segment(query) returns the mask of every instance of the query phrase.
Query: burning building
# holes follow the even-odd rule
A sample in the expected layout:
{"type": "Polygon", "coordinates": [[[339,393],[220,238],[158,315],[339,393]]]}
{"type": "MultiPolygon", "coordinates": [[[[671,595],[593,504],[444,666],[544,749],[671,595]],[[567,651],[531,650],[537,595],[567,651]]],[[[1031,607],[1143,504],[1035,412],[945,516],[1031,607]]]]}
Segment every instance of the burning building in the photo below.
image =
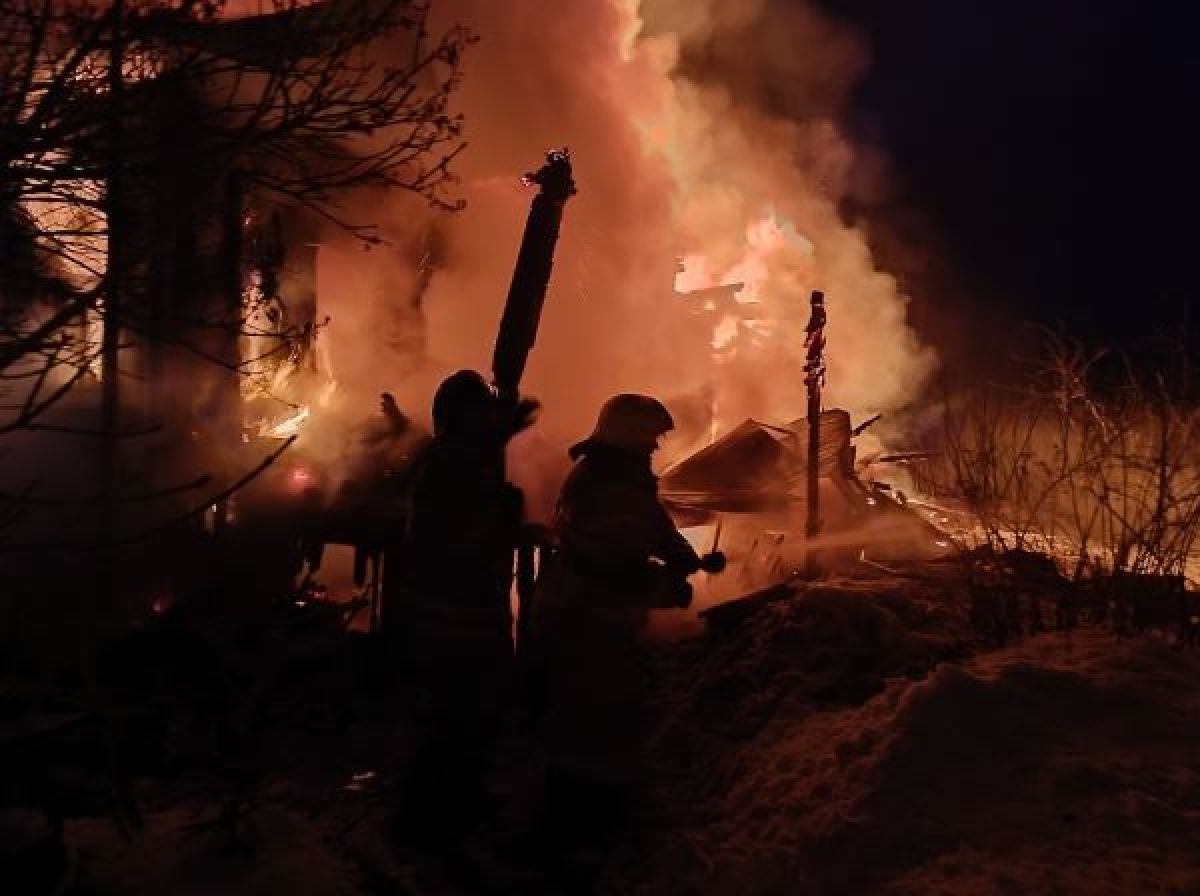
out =
{"type": "MultiPolygon", "coordinates": [[[[435,381],[456,367],[484,368],[527,197],[513,176],[545,145],[573,145],[584,190],[557,251],[556,274],[526,386],[546,407],[541,426],[514,446],[511,462],[535,517],[545,518],[565,462],[560,451],[580,435],[605,397],[625,389],[658,394],[675,410],[682,432],[672,454],[719,440],[743,419],[794,421],[803,409],[803,297],[817,284],[837,298],[828,398],[859,416],[900,406],[913,395],[932,362],[904,322],[904,297],[872,264],[863,237],[836,213],[845,186],[847,149],[832,123],[842,88],[814,98],[811,120],[774,116],[758,105],[755,85],[734,87],[698,78],[684,59],[704,43],[739,39],[747,20],[706,7],[708,15],[684,21],[666,4],[589,0],[542,27],[538,4],[512,3],[501,16],[493,5],[457,0],[434,6],[397,2],[296,4],[276,13],[196,20],[150,14],[131,19],[124,49],[155,64],[124,72],[119,126],[123,191],[120,349],[105,362],[96,346],[103,308],[81,313],[94,379],[121,368],[121,414],[156,431],[120,449],[128,470],[155,471],[143,490],[173,493],[159,502],[181,512],[196,507],[196,491],[174,488],[207,474],[218,495],[293,435],[303,482],[348,479],[350,432],[388,390],[418,427],[435,381]],[[352,77],[325,105],[288,107],[285,93],[262,86],[275,70],[296,84],[323,71],[395,58],[414,60],[402,76],[418,90],[407,106],[397,81],[380,94],[352,77]],[[354,90],[417,122],[381,151],[383,131],[354,90]],[[414,55],[414,19],[389,30],[376,27],[405,9],[427,15],[428,32],[449,37],[414,55]],[[445,158],[454,155],[465,209],[447,191],[445,158]],[[458,65],[466,39],[460,20],[486,36],[458,65]],[[472,145],[458,154],[458,114],[471,122],[472,145]],[[361,236],[380,242],[363,254],[361,236]],[[331,134],[326,113],[344,128],[331,134]]],[[[808,12],[801,25],[821,63],[849,78],[857,65],[852,39],[808,12]]],[[[101,261],[110,248],[101,232],[89,248],[101,261]]],[[[101,46],[93,75],[105,76],[105,51],[101,46]]],[[[107,109],[102,88],[90,100],[107,109]]],[[[94,396],[81,412],[94,419],[94,396]]]]}
{"type": "MultiPolygon", "coordinates": [[[[11,556],[93,548],[110,558],[119,545],[159,544],[168,532],[221,527],[239,515],[230,498],[265,469],[333,387],[323,347],[317,300],[317,243],[332,227],[369,243],[378,236],[339,214],[337,200],[355,189],[400,188],[449,208],[447,161],[458,144],[459,120],[444,108],[468,34],[457,28],[428,40],[422,4],[383,0],[377,3],[282,4],[269,13],[237,18],[233,6],[208,9],[120,3],[105,15],[88,8],[5,8],[6,111],[14,116],[15,150],[3,189],[6,275],[3,284],[6,370],[16,381],[3,423],[8,460],[2,482],[21,519],[21,536],[9,544],[11,556]],[[381,66],[367,48],[385,34],[406,51],[409,65],[381,66]]],[[[182,572],[170,552],[157,548],[125,570],[135,579],[182,572]]],[[[142,585],[127,581],[121,590],[138,593],[142,585]]],[[[303,480],[283,470],[287,484],[303,480]]]]}

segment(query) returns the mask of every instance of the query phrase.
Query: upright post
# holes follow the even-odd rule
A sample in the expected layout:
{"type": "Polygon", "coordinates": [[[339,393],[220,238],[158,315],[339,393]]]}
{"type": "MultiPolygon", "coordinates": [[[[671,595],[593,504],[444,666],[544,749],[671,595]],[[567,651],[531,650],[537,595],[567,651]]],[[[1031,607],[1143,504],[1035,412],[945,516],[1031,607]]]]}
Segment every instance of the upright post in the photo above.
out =
{"type": "Polygon", "coordinates": [[[824,305],[824,297],[822,291],[813,291],[810,298],[811,310],[810,319],[807,325],[805,343],[807,354],[804,368],[807,399],[808,444],[806,478],[806,571],[811,577],[817,573],[816,552],[812,546],[819,531],[819,462],[820,444],[821,392],[825,376],[825,364],[824,360],[826,312],[824,305]]]}
{"type": "Polygon", "coordinates": [[[546,164],[535,173],[526,174],[523,182],[540,187],[532,201],[495,344],[492,364],[493,382],[501,399],[515,406],[522,376],[536,337],[550,276],[565,203],[576,192],[568,150],[564,149],[548,152],[546,164]]]}
{"type": "MultiPolygon", "coordinates": [[[[499,397],[508,411],[515,412],[519,402],[519,388],[529,355],[535,342],[550,277],[565,204],[576,192],[569,153],[565,148],[547,153],[545,165],[536,172],[525,176],[524,183],[538,186],[539,191],[532,201],[495,344],[492,364],[493,380],[499,397]]],[[[518,610],[516,638],[518,651],[527,643],[536,564],[534,546],[527,532],[522,535],[516,554],[516,581],[518,610]]]]}

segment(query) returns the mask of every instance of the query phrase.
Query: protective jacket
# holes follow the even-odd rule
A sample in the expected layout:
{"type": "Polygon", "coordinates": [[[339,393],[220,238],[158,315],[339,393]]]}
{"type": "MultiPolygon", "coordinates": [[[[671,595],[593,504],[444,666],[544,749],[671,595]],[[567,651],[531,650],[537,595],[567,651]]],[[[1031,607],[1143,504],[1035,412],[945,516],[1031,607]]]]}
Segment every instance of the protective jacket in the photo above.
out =
{"type": "Polygon", "coordinates": [[[519,490],[507,483],[493,455],[453,441],[434,439],[415,473],[409,497],[406,532],[396,559],[390,605],[384,609],[385,628],[407,631],[411,648],[456,652],[460,647],[470,651],[480,641],[509,643],[511,628],[509,596],[512,574],[512,560],[521,518],[521,496],[519,490]]]}
{"type": "Polygon", "coordinates": [[[384,611],[384,629],[397,666],[408,671],[413,689],[411,706],[417,723],[416,746],[401,804],[414,835],[443,840],[459,837],[486,802],[488,769],[511,692],[515,670],[509,597],[515,540],[521,513],[520,492],[505,481],[496,450],[484,451],[459,439],[435,437],[416,471],[410,493],[406,533],[390,572],[391,555],[384,561],[388,603],[384,611]]]}
{"type": "Polygon", "coordinates": [[[533,638],[544,684],[545,718],[544,738],[550,764],[595,778],[619,782],[631,771],[640,722],[642,685],[638,642],[649,608],[684,604],[690,596],[685,576],[696,569],[700,559],[679,533],[657,498],[657,480],[649,467],[649,453],[635,454],[590,439],[572,450],[577,462],[562,488],[556,519],[557,552],[543,563],[535,606],[533,638]]]}
{"type": "Polygon", "coordinates": [[[657,478],[650,469],[648,455],[640,455],[591,440],[576,445],[572,452],[578,461],[563,486],[556,516],[556,529],[562,562],[576,574],[600,586],[607,592],[600,600],[608,605],[647,608],[678,605],[669,595],[671,581],[682,586],[686,576],[697,569],[700,560],[657,499],[657,478]]]}

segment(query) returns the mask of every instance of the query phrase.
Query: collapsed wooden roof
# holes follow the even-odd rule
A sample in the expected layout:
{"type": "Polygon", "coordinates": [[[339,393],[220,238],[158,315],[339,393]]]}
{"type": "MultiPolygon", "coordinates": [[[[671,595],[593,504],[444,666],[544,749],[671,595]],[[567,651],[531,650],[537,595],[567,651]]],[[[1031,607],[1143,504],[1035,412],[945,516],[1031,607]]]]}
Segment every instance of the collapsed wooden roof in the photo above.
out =
{"type": "MultiPolygon", "coordinates": [[[[719,439],[668,469],[660,479],[660,493],[668,506],[684,509],[751,513],[783,508],[790,502],[803,498],[807,465],[807,420],[801,419],[784,426],[776,426],[748,418],[719,439]]],[[[854,475],[849,413],[841,410],[829,410],[820,415],[819,477],[835,486],[837,494],[847,493],[845,500],[866,503],[866,492],[854,475]]]]}

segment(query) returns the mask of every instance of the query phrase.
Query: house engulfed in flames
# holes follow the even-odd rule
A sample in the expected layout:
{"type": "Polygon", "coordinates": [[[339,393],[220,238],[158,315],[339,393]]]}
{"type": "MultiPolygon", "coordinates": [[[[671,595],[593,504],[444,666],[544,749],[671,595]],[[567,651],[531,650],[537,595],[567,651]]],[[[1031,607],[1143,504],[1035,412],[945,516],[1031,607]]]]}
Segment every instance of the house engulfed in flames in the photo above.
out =
{"type": "MultiPolygon", "coordinates": [[[[119,362],[123,416],[148,422],[165,435],[153,445],[157,461],[169,465],[172,454],[195,455],[194,446],[181,448],[179,442],[200,440],[210,447],[294,435],[308,418],[311,406],[328,399],[335,385],[322,345],[315,284],[321,217],[301,202],[261,190],[240,169],[233,141],[243,123],[229,121],[220,96],[223,85],[197,77],[196,72],[260,71],[265,47],[289,47],[289,52],[312,53],[320,48],[295,38],[298,23],[284,14],[268,14],[233,20],[155,23],[153,17],[131,20],[126,53],[142,63],[125,67],[122,106],[121,251],[124,258],[120,288],[122,326],[119,362]],[[222,64],[193,66],[197,53],[219,54],[222,64]]],[[[54,306],[105,285],[107,183],[82,179],[2,210],[6,221],[5,270],[27,270],[20,289],[6,290],[3,300],[54,306]]],[[[79,316],[77,337],[91,361],[81,386],[103,379],[98,349],[104,324],[91,308],[79,316]]],[[[79,105],[107,103],[102,85],[108,60],[101,57],[78,74],[79,105]]],[[[180,459],[181,472],[193,463],[180,459]]]]}

